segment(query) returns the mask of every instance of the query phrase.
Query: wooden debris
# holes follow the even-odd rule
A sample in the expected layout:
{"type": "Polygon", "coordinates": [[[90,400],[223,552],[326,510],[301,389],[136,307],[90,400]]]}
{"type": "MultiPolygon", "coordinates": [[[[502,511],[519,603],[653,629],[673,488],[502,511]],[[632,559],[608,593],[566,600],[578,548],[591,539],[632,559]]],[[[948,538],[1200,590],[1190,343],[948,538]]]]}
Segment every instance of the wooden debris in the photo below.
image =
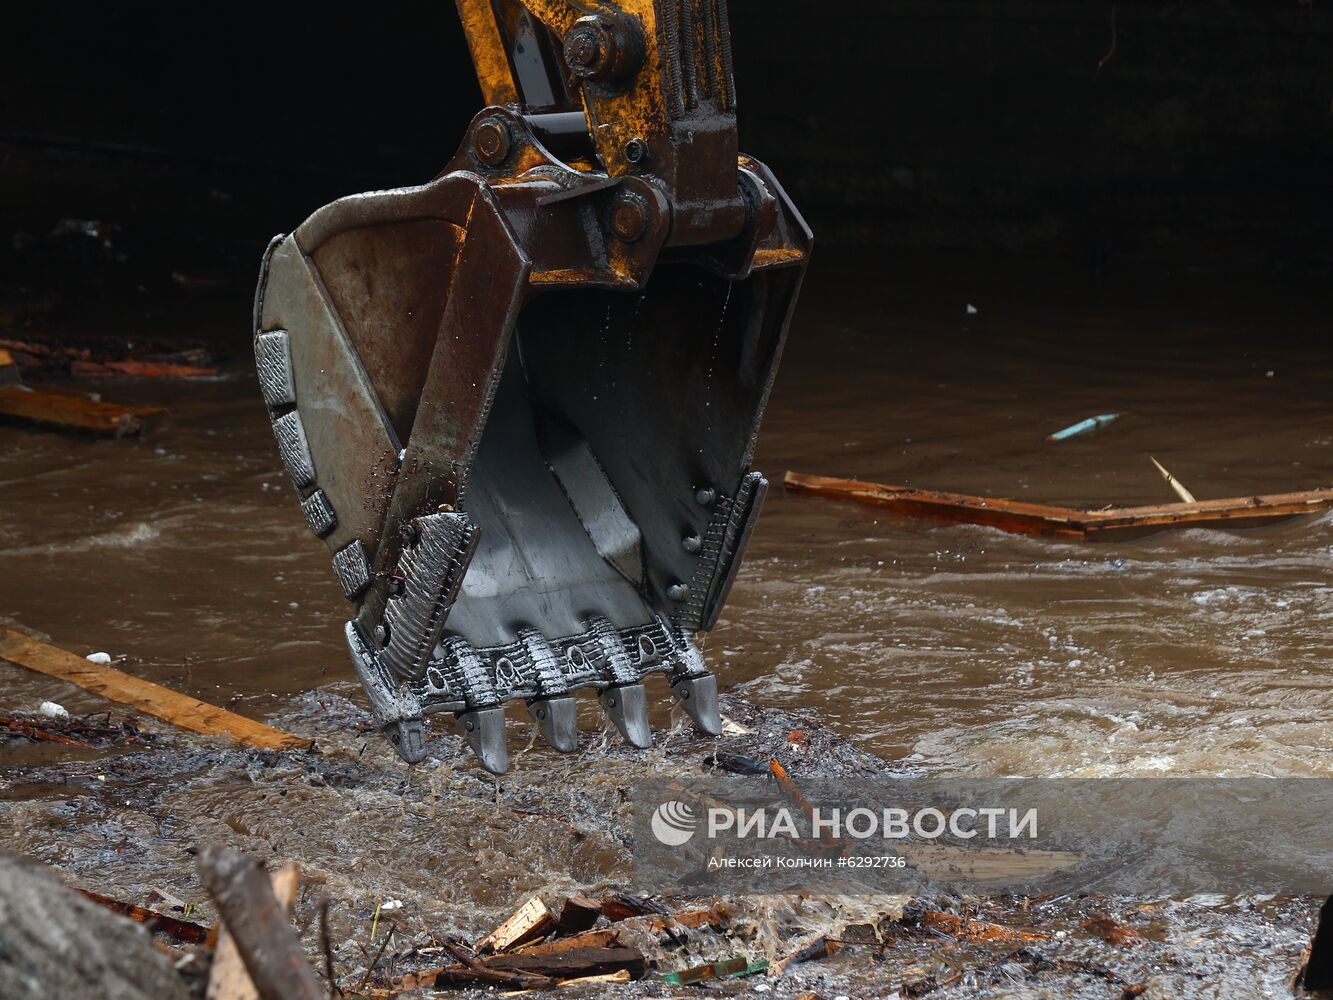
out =
{"type": "Polygon", "coordinates": [[[1018,942],[1029,943],[1048,939],[1050,935],[1042,933],[1026,931],[998,924],[964,918],[944,912],[926,909],[916,912],[912,912],[904,915],[903,923],[914,923],[957,939],[975,942],[1018,942]]]}
{"type": "Polygon", "coordinates": [[[598,948],[613,947],[620,944],[621,927],[612,927],[602,929],[590,930],[568,937],[524,945],[515,950],[515,954],[547,954],[581,948],[598,948]]]}
{"type": "Polygon", "coordinates": [[[1136,931],[1117,922],[1108,915],[1103,913],[1094,913],[1090,918],[1082,922],[1080,926],[1113,945],[1120,946],[1133,946],[1142,939],[1136,931]]]}
{"type": "Polygon", "coordinates": [[[619,946],[617,947],[572,949],[548,954],[536,955],[520,953],[494,956],[484,960],[487,968],[548,976],[557,979],[604,974],[624,969],[637,979],[646,971],[646,961],[641,951],[633,947],[619,946]]]}
{"type": "MultiPolygon", "coordinates": [[[[258,992],[246,969],[235,941],[223,920],[218,925],[215,950],[206,991],[206,1000],[257,1000],[258,992]]],[[[299,868],[294,862],[288,862],[269,876],[273,894],[289,922],[293,916],[299,881],[299,868]]]]}
{"type": "Polygon", "coordinates": [[[91,400],[84,397],[36,390],[17,384],[0,385],[0,416],[61,428],[118,436],[134,435],[142,432],[149,417],[164,412],[162,407],[131,407],[91,400]]]}
{"type": "Polygon", "coordinates": [[[57,731],[35,719],[0,715],[0,727],[36,741],[49,742],[81,749],[94,749],[93,745],[84,741],[57,731]]]}
{"type": "Polygon", "coordinates": [[[490,952],[498,953],[512,949],[522,944],[545,936],[555,929],[557,922],[555,917],[539,896],[532,896],[511,916],[482,940],[477,947],[478,954],[490,952]]]}
{"type": "Polygon", "coordinates": [[[689,985],[715,979],[724,979],[737,978],[756,974],[765,971],[769,965],[767,961],[752,962],[744,958],[736,958],[667,973],[662,976],[660,981],[675,985],[689,985]]]}
{"type": "Polygon", "coordinates": [[[614,922],[642,915],[669,915],[668,909],[660,903],[652,900],[621,893],[606,896],[601,902],[601,912],[609,921],[614,922]]]}
{"type": "Polygon", "coordinates": [[[22,368],[56,374],[95,375],[134,375],[148,377],[198,377],[218,374],[208,350],[201,346],[181,349],[178,344],[158,344],[138,342],[132,348],[122,340],[83,333],[65,331],[44,339],[0,338],[0,349],[6,350],[22,368]]]}
{"type": "Polygon", "coordinates": [[[209,735],[225,736],[261,749],[304,749],[310,746],[309,741],[109,667],[100,665],[0,624],[0,660],[63,680],[116,702],[130,705],[143,712],[189,731],[209,735]]]}
{"type": "Polygon", "coordinates": [[[633,947],[582,948],[549,953],[522,952],[481,958],[460,945],[446,945],[446,950],[457,960],[457,964],[404,976],[395,983],[402,990],[480,985],[511,986],[515,988],[548,988],[562,981],[601,975],[627,973],[629,978],[640,978],[646,970],[646,960],[641,951],[633,947]]]}
{"type": "MultiPolygon", "coordinates": [[[[215,903],[255,992],[251,994],[244,992],[244,984],[224,968],[229,977],[214,990],[214,981],[210,978],[208,1000],[243,1000],[248,997],[263,1000],[325,1000],[326,993],[307,962],[298,936],[283,905],[279,903],[269,878],[255,859],[227,848],[212,844],[201,851],[198,860],[199,874],[215,903]]],[[[296,883],[295,865],[290,872],[282,877],[296,883]]]]}
{"type": "Polygon", "coordinates": [[[135,360],[98,362],[75,360],[70,365],[71,374],[84,377],[130,376],[148,378],[196,378],[217,376],[218,368],[135,360]]]}
{"type": "Polygon", "coordinates": [[[1109,508],[1091,511],[897,486],[788,472],[783,483],[792,492],[853,501],[885,509],[901,516],[956,523],[979,524],[1018,534],[1095,541],[1132,539],[1175,528],[1245,528],[1270,525],[1333,508],[1333,488],[1279,494],[1149,506],[1109,508]]]}
{"type": "Polygon", "coordinates": [[[592,928],[601,914],[601,903],[581,894],[575,894],[566,898],[557,921],[558,931],[563,934],[577,933],[592,928]]]}
{"type": "Polygon", "coordinates": [[[731,907],[725,903],[720,903],[710,908],[698,910],[682,911],[655,917],[647,921],[647,929],[654,933],[660,933],[675,925],[696,929],[708,926],[719,927],[725,925],[731,914],[731,907]]]}
{"type": "Polygon", "coordinates": [[[176,918],[166,914],[85,889],[77,889],[83,896],[114,912],[121,914],[147,926],[151,931],[163,934],[183,943],[204,944],[210,936],[209,928],[196,923],[176,918]]]}
{"type": "Polygon", "coordinates": [[[772,963],[768,969],[769,975],[782,975],[789,966],[808,961],[824,959],[833,955],[840,949],[842,943],[825,935],[793,953],[786,956],[772,963]]]}

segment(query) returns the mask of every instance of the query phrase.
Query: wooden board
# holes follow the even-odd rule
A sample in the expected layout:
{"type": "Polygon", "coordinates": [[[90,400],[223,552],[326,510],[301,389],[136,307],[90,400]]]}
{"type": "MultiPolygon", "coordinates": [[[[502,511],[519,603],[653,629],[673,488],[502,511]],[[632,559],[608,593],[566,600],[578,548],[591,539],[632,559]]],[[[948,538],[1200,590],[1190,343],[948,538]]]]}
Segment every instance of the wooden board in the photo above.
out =
{"type": "Polygon", "coordinates": [[[0,625],[0,660],[68,682],[113,701],[128,705],[185,730],[208,735],[225,736],[257,748],[281,750],[310,747],[309,741],[109,667],[92,663],[84,658],[0,625]]]}
{"type": "MultiPolygon", "coordinates": [[[[246,968],[238,947],[225,922],[219,921],[218,937],[205,994],[206,1000],[259,1000],[259,992],[246,968]]],[[[290,922],[293,915],[300,879],[299,866],[289,861],[269,876],[274,897],[290,922]]]]}
{"type": "Polygon", "coordinates": [[[0,385],[0,416],[80,431],[121,436],[140,433],[144,428],[146,418],[165,411],[159,407],[128,407],[110,403],[93,401],[84,397],[33,390],[20,385],[0,385]]]}
{"type": "Polygon", "coordinates": [[[1174,528],[1245,528],[1269,525],[1333,508],[1333,489],[1147,506],[1109,508],[1092,511],[867,482],[787,472],[783,485],[792,492],[853,501],[888,510],[898,515],[946,522],[978,524],[1018,534],[1095,541],[1131,539],[1174,528]]]}

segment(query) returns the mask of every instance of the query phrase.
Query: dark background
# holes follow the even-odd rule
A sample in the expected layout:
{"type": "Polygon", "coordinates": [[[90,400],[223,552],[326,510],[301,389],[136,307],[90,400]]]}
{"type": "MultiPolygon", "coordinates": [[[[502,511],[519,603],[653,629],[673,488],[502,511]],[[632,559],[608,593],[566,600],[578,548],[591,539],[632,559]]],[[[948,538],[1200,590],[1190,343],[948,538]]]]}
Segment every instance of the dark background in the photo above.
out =
{"type": "MultiPolygon", "coordinates": [[[[882,0],[817,5],[781,0],[732,0],[743,148],[772,165],[827,247],[867,247],[889,267],[896,253],[928,249],[1057,257],[1092,269],[1139,267],[1327,273],[1333,227],[1333,6],[1318,0],[1170,3],[1061,0],[882,0]]],[[[166,273],[249,272],[271,233],[289,230],[318,205],[351,191],[422,182],[446,162],[481,100],[452,3],[436,4],[209,6],[114,3],[84,10],[48,3],[10,7],[0,44],[0,223],[11,276],[22,273],[61,219],[98,220],[113,228],[120,263],[147,283],[166,273]]]]}

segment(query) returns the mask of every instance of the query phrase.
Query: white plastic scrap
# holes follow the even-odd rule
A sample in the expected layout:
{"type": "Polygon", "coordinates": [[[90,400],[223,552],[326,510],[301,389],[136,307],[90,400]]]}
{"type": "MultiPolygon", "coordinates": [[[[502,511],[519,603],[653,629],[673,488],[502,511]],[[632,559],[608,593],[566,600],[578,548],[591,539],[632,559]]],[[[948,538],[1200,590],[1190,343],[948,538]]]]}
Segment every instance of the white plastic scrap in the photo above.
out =
{"type": "Polygon", "coordinates": [[[112,657],[106,652],[93,652],[84,657],[89,661],[99,665],[110,665],[112,661],[112,657]]]}
{"type": "Polygon", "coordinates": [[[971,304],[969,302],[966,306],[966,314],[970,316],[978,314],[978,308],[971,304]]]}
{"type": "Polygon", "coordinates": [[[70,719],[69,713],[64,707],[57,703],[49,701],[43,701],[39,707],[40,714],[49,719],[70,719]]]}
{"type": "Polygon", "coordinates": [[[389,912],[401,909],[404,905],[402,901],[397,899],[391,899],[382,903],[379,908],[383,912],[389,912]]]}

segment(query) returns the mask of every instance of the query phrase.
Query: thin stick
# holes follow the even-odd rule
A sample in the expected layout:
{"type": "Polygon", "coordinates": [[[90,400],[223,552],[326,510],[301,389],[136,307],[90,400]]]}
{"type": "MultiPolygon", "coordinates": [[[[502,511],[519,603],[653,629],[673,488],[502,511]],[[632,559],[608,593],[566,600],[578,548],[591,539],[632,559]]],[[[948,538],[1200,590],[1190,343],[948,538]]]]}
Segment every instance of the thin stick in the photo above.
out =
{"type": "Polygon", "coordinates": [[[391,924],[383,939],[380,947],[376,953],[356,991],[358,994],[364,991],[370,980],[374,970],[379,960],[382,956],[387,945],[396,930],[396,924],[391,924]]]}
{"type": "Polygon", "coordinates": [[[1198,502],[1188,489],[1181,483],[1150,454],[1150,460],[1160,473],[1164,479],[1168,483],[1183,502],[1192,504],[1198,502]]]}

